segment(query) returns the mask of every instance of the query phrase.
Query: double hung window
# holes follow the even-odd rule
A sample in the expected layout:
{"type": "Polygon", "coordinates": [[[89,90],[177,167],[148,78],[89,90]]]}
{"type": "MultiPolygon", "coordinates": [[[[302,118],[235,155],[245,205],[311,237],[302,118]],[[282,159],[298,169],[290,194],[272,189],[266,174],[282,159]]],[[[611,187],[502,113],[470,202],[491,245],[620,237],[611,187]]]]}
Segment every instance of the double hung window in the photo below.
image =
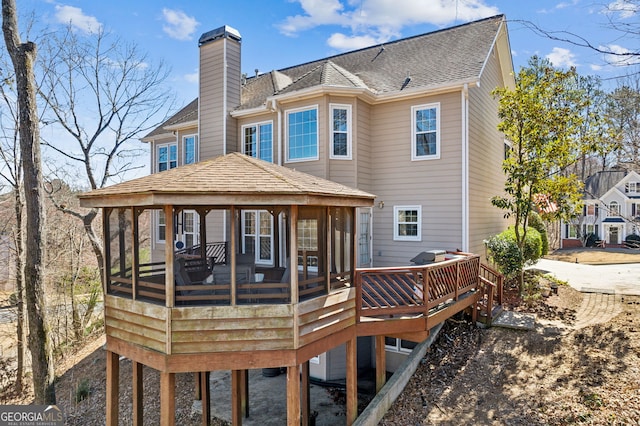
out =
{"type": "Polygon", "coordinates": [[[243,137],[243,153],[249,156],[255,157],[269,162],[273,162],[273,126],[272,122],[266,122],[262,123],[254,124],[244,126],[242,131],[243,137]]]}
{"type": "Polygon", "coordinates": [[[421,206],[394,206],[394,240],[401,241],[421,241],[421,206]]]}
{"type": "Polygon", "coordinates": [[[440,132],[439,103],[423,105],[412,107],[412,160],[435,159],[440,158],[440,132]]]}
{"type": "Polygon", "coordinates": [[[159,172],[174,168],[178,166],[178,149],[177,143],[169,143],[167,144],[163,144],[158,146],[157,151],[157,166],[156,170],[159,172]]]}
{"type": "Polygon", "coordinates": [[[330,138],[331,136],[330,158],[335,159],[351,159],[351,105],[346,105],[330,104],[330,111],[331,129],[330,138]]]}
{"type": "Polygon", "coordinates": [[[192,164],[198,161],[198,139],[197,135],[189,135],[183,137],[183,151],[184,155],[183,164],[192,164]]]}

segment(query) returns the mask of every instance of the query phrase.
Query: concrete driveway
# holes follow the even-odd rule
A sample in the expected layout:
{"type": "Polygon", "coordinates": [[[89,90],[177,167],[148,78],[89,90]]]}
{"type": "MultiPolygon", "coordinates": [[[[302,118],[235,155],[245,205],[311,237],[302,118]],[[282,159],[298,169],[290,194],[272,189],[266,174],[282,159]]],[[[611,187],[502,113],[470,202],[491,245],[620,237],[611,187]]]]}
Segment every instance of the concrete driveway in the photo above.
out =
{"type": "Polygon", "coordinates": [[[545,259],[541,259],[531,268],[547,272],[559,279],[567,282],[574,288],[582,292],[603,293],[626,295],[640,295],[640,263],[609,265],[593,265],[579,264],[545,259]]]}

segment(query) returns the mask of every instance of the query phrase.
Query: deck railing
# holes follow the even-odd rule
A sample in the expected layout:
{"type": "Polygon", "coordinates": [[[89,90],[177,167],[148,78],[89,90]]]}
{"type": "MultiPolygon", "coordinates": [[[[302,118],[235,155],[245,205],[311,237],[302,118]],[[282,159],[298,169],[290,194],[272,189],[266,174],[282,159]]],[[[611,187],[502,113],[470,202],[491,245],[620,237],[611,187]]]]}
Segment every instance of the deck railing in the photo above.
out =
{"type": "Polygon", "coordinates": [[[355,282],[358,293],[357,306],[359,316],[384,317],[417,314],[429,315],[433,311],[441,309],[460,300],[478,291],[480,258],[476,255],[472,255],[427,265],[402,267],[357,269],[355,277],[355,282]]]}

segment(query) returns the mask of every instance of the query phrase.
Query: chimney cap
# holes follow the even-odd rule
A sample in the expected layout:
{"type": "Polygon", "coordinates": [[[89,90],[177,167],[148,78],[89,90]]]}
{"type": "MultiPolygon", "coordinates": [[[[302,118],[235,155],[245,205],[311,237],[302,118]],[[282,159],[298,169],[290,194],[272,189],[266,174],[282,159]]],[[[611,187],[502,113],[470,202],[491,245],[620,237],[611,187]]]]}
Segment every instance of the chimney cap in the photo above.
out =
{"type": "Polygon", "coordinates": [[[241,41],[241,36],[238,30],[227,25],[226,25],[219,28],[203,33],[199,39],[198,43],[199,47],[205,44],[221,38],[229,38],[237,41],[241,41]]]}

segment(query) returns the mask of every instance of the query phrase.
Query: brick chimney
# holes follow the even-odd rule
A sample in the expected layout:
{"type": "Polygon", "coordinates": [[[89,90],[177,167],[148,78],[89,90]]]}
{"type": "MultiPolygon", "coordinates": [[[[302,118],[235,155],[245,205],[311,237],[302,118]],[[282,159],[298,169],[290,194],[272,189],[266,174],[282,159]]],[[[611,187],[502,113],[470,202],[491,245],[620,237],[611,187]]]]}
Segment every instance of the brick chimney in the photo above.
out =
{"type": "Polygon", "coordinates": [[[235,119],[231,118],[229,112],[236,108],[240,103],[241,85],[241,37],[238,31],[228,26],[224,26],[202,34],[199,40],[200,57],[199,76],[199,135],[201,160],[234,151],[237,144],[237,128],[235,119]]]}

